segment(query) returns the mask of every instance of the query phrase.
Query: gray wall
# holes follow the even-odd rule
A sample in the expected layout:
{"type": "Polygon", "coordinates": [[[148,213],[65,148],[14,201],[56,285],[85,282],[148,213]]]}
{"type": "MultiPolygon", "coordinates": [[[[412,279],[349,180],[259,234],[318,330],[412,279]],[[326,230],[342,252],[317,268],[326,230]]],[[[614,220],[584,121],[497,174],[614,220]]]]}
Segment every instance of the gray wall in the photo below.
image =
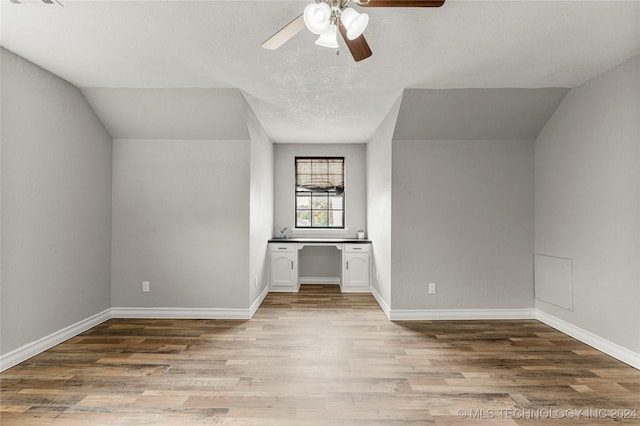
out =
{"type": "Polygon", "coordinates": [[[326,277],[335,278],[339,280],[341,276],[341,261],[342,263],[341,251],[333,247],[314,247],[308,246],[299,251],[299,264],[300,276],[304,283],[304,278],[322,278],[326,277]]]}
{"type": "Polygon", "coordinates": [[[573,259],[573,312],[536,300],[537,308],[635,352],[640,351],[640,58],[636,58],[572,89],[537,139],[535,146],[535,248],[537,253],[573,259]]]}
{"type": "Polygon", "coordinates": [[[392,165],[392,138],[402,98],[399,98],[392,107],[370,141],[367,146],[367,182],[366,186],[367,196],[367,226],[368,236],[372,241],[373,272],[371,281],[375,290],[383,300],[387,307],[391,307],[391,260],[392,256],[391,243],[392,165]]]}
{"type": "Polygon", "coordinates": [[[2,259],[1,270],[1,339],[2,355],[110,308],[111,175],[111,138],[77,88],[67,82],[6,50],[1,48],[2,71],[1,76],[2,131],[1,178],[2,207],[1,230],[2,259]]]}
{"type": "MultiPolygon", "coordinates": [[[[366,228],[366,144],[274,144],[274,178],[275,214],[273,235],[277,236],[277,226],[287,226],[291,228],[294,224],[295,188],[295,156],[345,156],[345,222],[348,232],[315,230],[311,231],[302,230],[289,235],[300,237],[308,236],[319,237],[344,237],[355,238],[358,228],[366,228]]],[[[335,253],[327,250],[313,253],[305,249],[300,252],[300,268],[299,273],[301,277],[318,277],[318,271],[328,271],[320,277],[340,276],[340,265],[336,265],[336,259],[341,260],[335,253]],[[309,270],[305,265],[313,265],[313,269],[309,270]]]]}
{"type": "Polygon", "coordinates": [[[393,309],[507,309],[533,307],[533,269],[532,256],[534,244],[533,213],[534,187],[533,140],[479,140],[475,141],[394,141],[392,156],[393,171],[392,182],[393,199],[392,210],[392,291],[391,300],[393,309]],[[437,282],[437,295],[427,295],[428,282],[437,282]]]}
{"type": "Polygon", "coordinates": [[[254,302],[269,283],[268,273],[269,269],[267,264],[268,258],[267,254],[268,240],[272,235],[272,230],[274,214],[273,157],[273,145],[255,114],[245,101],[245,112],[251,141],[250,166],[250,227],[249,231],[250,241],[250,251],[249,270],[250,306],[254,302]]]}
{"type": "Polygon", "coordinates": [[[222,141],[170,140],[129,140],[115,139],[113,150],[113,233],[112,256],[112,306],[117,307],[241,308],[247,308],[249,300],[248,272],[249,268],[249,232],[250,142],[240,140],[222,141]],[[148,294],[141,291],[142,280],[150,281],[151,290],[148,294]]]}

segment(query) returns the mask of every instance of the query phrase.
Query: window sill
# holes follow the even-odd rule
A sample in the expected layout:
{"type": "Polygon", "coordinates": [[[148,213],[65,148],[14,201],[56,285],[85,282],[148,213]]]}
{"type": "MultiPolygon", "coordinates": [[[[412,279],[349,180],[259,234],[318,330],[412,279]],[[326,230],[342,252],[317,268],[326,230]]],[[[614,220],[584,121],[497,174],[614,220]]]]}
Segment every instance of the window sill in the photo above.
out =
{"type": "Polygon", "coordinates": [[[340,235],[344,235],[350,233],[348,228],[339,229],[323,228],[293,228],[291,231],[292,234],[327,234],[340,235]]]}

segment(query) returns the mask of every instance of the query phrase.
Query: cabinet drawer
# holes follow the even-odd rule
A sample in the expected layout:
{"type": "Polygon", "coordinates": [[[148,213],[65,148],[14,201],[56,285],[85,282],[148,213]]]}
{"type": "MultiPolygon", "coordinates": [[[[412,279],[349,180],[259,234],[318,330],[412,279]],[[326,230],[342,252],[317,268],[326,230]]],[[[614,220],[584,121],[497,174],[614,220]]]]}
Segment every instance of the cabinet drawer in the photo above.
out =
{"type": "Polygon", "coordinates": [[[369,252],[370,250],[371,245],[369,244],[344,244],[344,252],[349,253],[356,253],[369,252]]]}
{"type": "Polygon", "coordinates": [[[274,253],[275,252],[295,252],[296,250],[297,244],[291,243],[273,243],[271,244],[270,245],[270,252],[274,253]]]}

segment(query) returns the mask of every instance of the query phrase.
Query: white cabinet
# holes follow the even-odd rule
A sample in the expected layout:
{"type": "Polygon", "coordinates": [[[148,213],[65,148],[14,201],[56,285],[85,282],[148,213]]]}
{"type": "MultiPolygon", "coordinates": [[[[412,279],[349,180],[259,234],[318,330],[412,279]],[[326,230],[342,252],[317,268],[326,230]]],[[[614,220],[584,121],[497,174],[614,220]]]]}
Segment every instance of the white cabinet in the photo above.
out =
{"type": "Polygon", "coordinates": [[[274,240],[269,242],[270,270],[270,280],[269,291],[276,292],[298,292],[300,285],[298,253],[306,246],[332,246],[342,251],[342,271],[340,287],[342,292],[370,292],[371,261],[370,260],[371,244],[367,242],[352,243],[348,242],[335,242],[318,239],[313,241],[303,240],[280,242],[274,240]]]}
{"type": "Polygon", "coordinates": [[[270,244],[270,274],[271,278],[270,287],[270,291],[295,292],[299,290],[298,265],[298,257],[296,244],[280,243],[282,244],[270,244]]]}
{"type": "Polygon", "coordinates": [[[343,265],[341,289],[344,292],[370,292],[370,244],[344,244],[343,251],[343,265]]]}

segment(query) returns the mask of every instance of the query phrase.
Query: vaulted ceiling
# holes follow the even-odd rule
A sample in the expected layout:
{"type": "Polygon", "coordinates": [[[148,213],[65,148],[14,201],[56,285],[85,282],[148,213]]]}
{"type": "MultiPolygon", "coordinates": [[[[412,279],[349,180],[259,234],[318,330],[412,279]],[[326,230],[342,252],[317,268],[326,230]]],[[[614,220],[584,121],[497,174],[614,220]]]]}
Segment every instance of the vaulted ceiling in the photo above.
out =
{"type": "MultiPolygon", "coordinates": [[[[275,52],[260,48],[261,42],[302,12],[308,1],[299,0],[99,1],[61,0],[63,6],[27,6],[1,0],[1,45],[80,87],[110,130],[121,129],[120,137],[141,137],[161,128],[166,138],[188,133],[184,138],[206,138],[213,130],[230,133],[230,138],[239,137],[233,123],[238,104],[228,89],[240,89],[274,142],[367,142],[404,89],[570,88],[640,53],[640,1],[522,1],[518,0],[484,1],[448,0],[442,8],[369,8],[370,22],[365,34],[374,55],[362,62],[354,62],[341,40],[340,52],[314,45],[315,36],[305,29],[275,52]]],[[[412,94],[415,109],[426,103],[434,108],[459,102],[460,92],[429,90],[412,94]]],[[[519,91],[518,96],[531,100],[534,109],[546,104],[551,108],[561,92],[519,91]]],[[[495,107],[489,102],[506,103],[487,92],[474,92],[488,111],[495,107]]],[[[516,92],[501,91],[509,97],[516,92]]]]}

